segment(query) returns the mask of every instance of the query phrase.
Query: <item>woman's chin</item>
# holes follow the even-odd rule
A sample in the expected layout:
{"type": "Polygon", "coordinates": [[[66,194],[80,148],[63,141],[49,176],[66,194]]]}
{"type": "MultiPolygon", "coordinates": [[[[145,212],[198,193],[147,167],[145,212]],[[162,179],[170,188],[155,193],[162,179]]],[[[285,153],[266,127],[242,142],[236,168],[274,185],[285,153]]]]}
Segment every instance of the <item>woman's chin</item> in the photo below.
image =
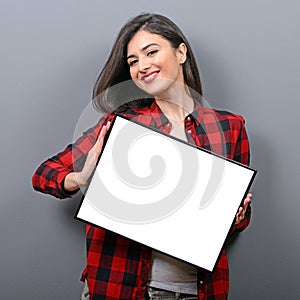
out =
{"type": "Polygon", "coordinates": [[[149,83],[141,82],[139,82],[138,86],[144,91],[148,94],[149,94],[155,97],[166,96],[167,96],[169,90],[173,82],[170,80],[163,80],[156,78],[158,79],[156,79],[149,83]]]}

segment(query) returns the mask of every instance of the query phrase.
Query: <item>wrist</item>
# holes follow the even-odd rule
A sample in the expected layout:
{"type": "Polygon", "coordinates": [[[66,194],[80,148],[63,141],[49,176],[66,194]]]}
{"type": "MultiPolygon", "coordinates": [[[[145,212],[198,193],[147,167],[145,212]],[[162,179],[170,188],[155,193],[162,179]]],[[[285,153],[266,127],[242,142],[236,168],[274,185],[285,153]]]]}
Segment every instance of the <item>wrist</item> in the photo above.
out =
{"type": "Polygon", "coordinates": [[[86,186],[88,182],[87,181],[83,175],[82,172],[74,172],[75,181],[77,182],[78,188],[83,187],[85,187],[86,186]]]}
{"type": "Polygon", "coordinates": [[[71,173],[67,174],[64,180],[64,189],[69,192],[72,192],[79,189],[81,185],[81,177],[79,176],[79,172],[69,172],[71,173]]]}

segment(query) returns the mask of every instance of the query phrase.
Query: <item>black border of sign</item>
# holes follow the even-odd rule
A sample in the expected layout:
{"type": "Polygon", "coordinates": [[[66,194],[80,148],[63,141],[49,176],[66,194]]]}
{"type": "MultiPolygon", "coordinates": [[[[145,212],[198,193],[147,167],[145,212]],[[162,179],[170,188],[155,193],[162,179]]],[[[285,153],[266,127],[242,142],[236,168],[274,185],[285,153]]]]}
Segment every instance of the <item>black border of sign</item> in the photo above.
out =
{"type": "MultiPolygon", "coordinates": [[[[117,117],[119,117],[129,121],[160,134],[192,147],[210,154],[248,169],[254,172],[253,174],[244,195],[241,201],[241,205],[242,204],[252,185],[258,170],[251,167],[213,152],[209,150],[203,148],[189,143],[160,131],[158,129],[148,126],[128,117],[122,115],[117,113],[114,116],[112,120],[111,119],[111,124],[109,129],[104,138],[103,145],[101,152],[98,159],[95,167],[91,175],[88,183],[85,189],[85,193],[87,191],[91,182],[107,142],[115,121],[117,117]]],[[[124,236],[118,233],[82,219],[77,216],[84,200],[86,194],[83,194],[82,198],[78,207],[75,214],[74,219],[78,220],[86,224],[100,228],[120,235],[130,240],[137,242],[133,239],[124,236]]],[[[219,259],[226,242],[227,237],[230,230],[235,222],[235,219],[234,219],[221,248],[220,252],[216,261],[217,262],[219,259]]],[[[172,256],[178,259],[187,262],[184,260],[177,257],[172,256]]],[[[155,249],[163,254],[165,252],[155,249]]],[[[216,264],[215,262],[214,267],[212,271],[214,271],[216,264]]],[[[168,254],[166,255],[173,256],[169,254],[168,254]]],[[[200,266],[195,265],[198,267],[200,266]]],[[[187,263],[192,264],[188,262],[187,263]]]]}

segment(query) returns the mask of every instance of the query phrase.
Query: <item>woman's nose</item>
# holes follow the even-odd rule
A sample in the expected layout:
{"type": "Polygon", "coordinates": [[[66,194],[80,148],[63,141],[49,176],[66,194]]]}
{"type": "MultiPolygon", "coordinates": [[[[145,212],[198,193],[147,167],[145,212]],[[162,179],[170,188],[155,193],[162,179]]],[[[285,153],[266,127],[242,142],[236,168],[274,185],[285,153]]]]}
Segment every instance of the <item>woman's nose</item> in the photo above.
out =
{"type": "Polygon", "coordinates": [[[140,72],[144,72],[148,70],[151,66],[151,64],[149,60],[147,59],[140,59],[139,62],[139,70],[140,72]]]}

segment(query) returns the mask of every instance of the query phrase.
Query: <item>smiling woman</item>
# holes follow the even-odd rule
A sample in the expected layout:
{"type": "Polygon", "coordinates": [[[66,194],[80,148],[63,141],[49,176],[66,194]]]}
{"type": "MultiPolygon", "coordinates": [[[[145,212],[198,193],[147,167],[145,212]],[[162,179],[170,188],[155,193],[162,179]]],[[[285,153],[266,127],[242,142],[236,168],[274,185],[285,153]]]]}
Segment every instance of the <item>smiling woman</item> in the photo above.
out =
{"type": "Polygon", "coordinates": [[[141,30],[135,34],[128,44],[127,51],[128,55],[127,60],[130,67],[130,73],[131,77],[139,87],[149,94],[154,96],[158,99],[173,99],[175,93],[180,90],[184,82],[184,78],[182,65],[186,59],[186,47],[184,43],[181,43],[175,50],[168,41],[159,35],[142,30],[141,30]],[[177,83],[177,90],[173,84],[174,84],[177,83]]]}
{"type": "MultiPolygon", "coordinates": [[[[249,161],[249,145],[244,125],[244,119],[240,116],[227,112],[204,108],[202,104],[202,89],[198,70],[191,47],[180,29],[167,17],[155,14],[142,14],[130,20],[120,31],[108,59],[95,84],[93,95],[93,102],[96,109],[106,113],[95,126],[87,131],[72,145],[68,146],[60,153],[42,163],[32,178],[33,185],[36,190],[61,198],[71,197],[81,188],[88,184],[103,146],[104,139],[116,111],[124,116],[195,145],[205,148],[247,165],[249,161]],[[126,80],[125,89],[118,88],[126,80]]],[[[143,245],[106,230],[87,225],[87,266],[82,275],[82,280],[87,282],[82,299],[161,299],[227,299],[229,287],[229,275],[225,248],[221,254],[212,273],[164,254],[159,253],[143,245]]],[[[248,226],[250,218],[250,206],[251,194],[249,194],[238,211],[229,234],[241,231],[248,226]]],[[[191,232],[197,232],[198,228],[190,228],[191,232]]]]}
{"type": "MultiPolygon", "coordinates": [[[[184,62],[181,63],[180,70],[183,76],[182,83],[184,82],[191,96],[201,103],[202,89],[198,68],[191,48],[188,41],[178,26],[169,19],[164,16],[155,14],[142,14],[132,19],[126,24],[122,28],[113,46],[108,59],[96,82],[93,93],[93,104],[97,110],[111,112],[112,110],[119,111],[123,111],[131,107],[143,107],[149,103],[147,97],[142,100],[125,101],[110,94],[108,89],[115,85],[125,81],[135,80],[137,75],[136,68],[144,65],[140,65],[148,62],[142,58],[149,57],[154,59],[157,56],[163,60],[163,53],[165,57],[164,65],[171,63],[170,57],[166,56],[166,51],[173,52],[172,57],[182,51],[184,62]],[[140,58],[143,62],[138,62],[140,58]]],[[[128,82],[127,88],[130,89],[132,94],[137,95],[143,94],[148,91],[137,89],[137,85],[132,85],[128,82]]],[[[165,81],[172,80],[175,76],[170,69],[166,77],[162,77],[165,81]]],[[[155,71],[152,67],[151,72],[155,71]]]]}

